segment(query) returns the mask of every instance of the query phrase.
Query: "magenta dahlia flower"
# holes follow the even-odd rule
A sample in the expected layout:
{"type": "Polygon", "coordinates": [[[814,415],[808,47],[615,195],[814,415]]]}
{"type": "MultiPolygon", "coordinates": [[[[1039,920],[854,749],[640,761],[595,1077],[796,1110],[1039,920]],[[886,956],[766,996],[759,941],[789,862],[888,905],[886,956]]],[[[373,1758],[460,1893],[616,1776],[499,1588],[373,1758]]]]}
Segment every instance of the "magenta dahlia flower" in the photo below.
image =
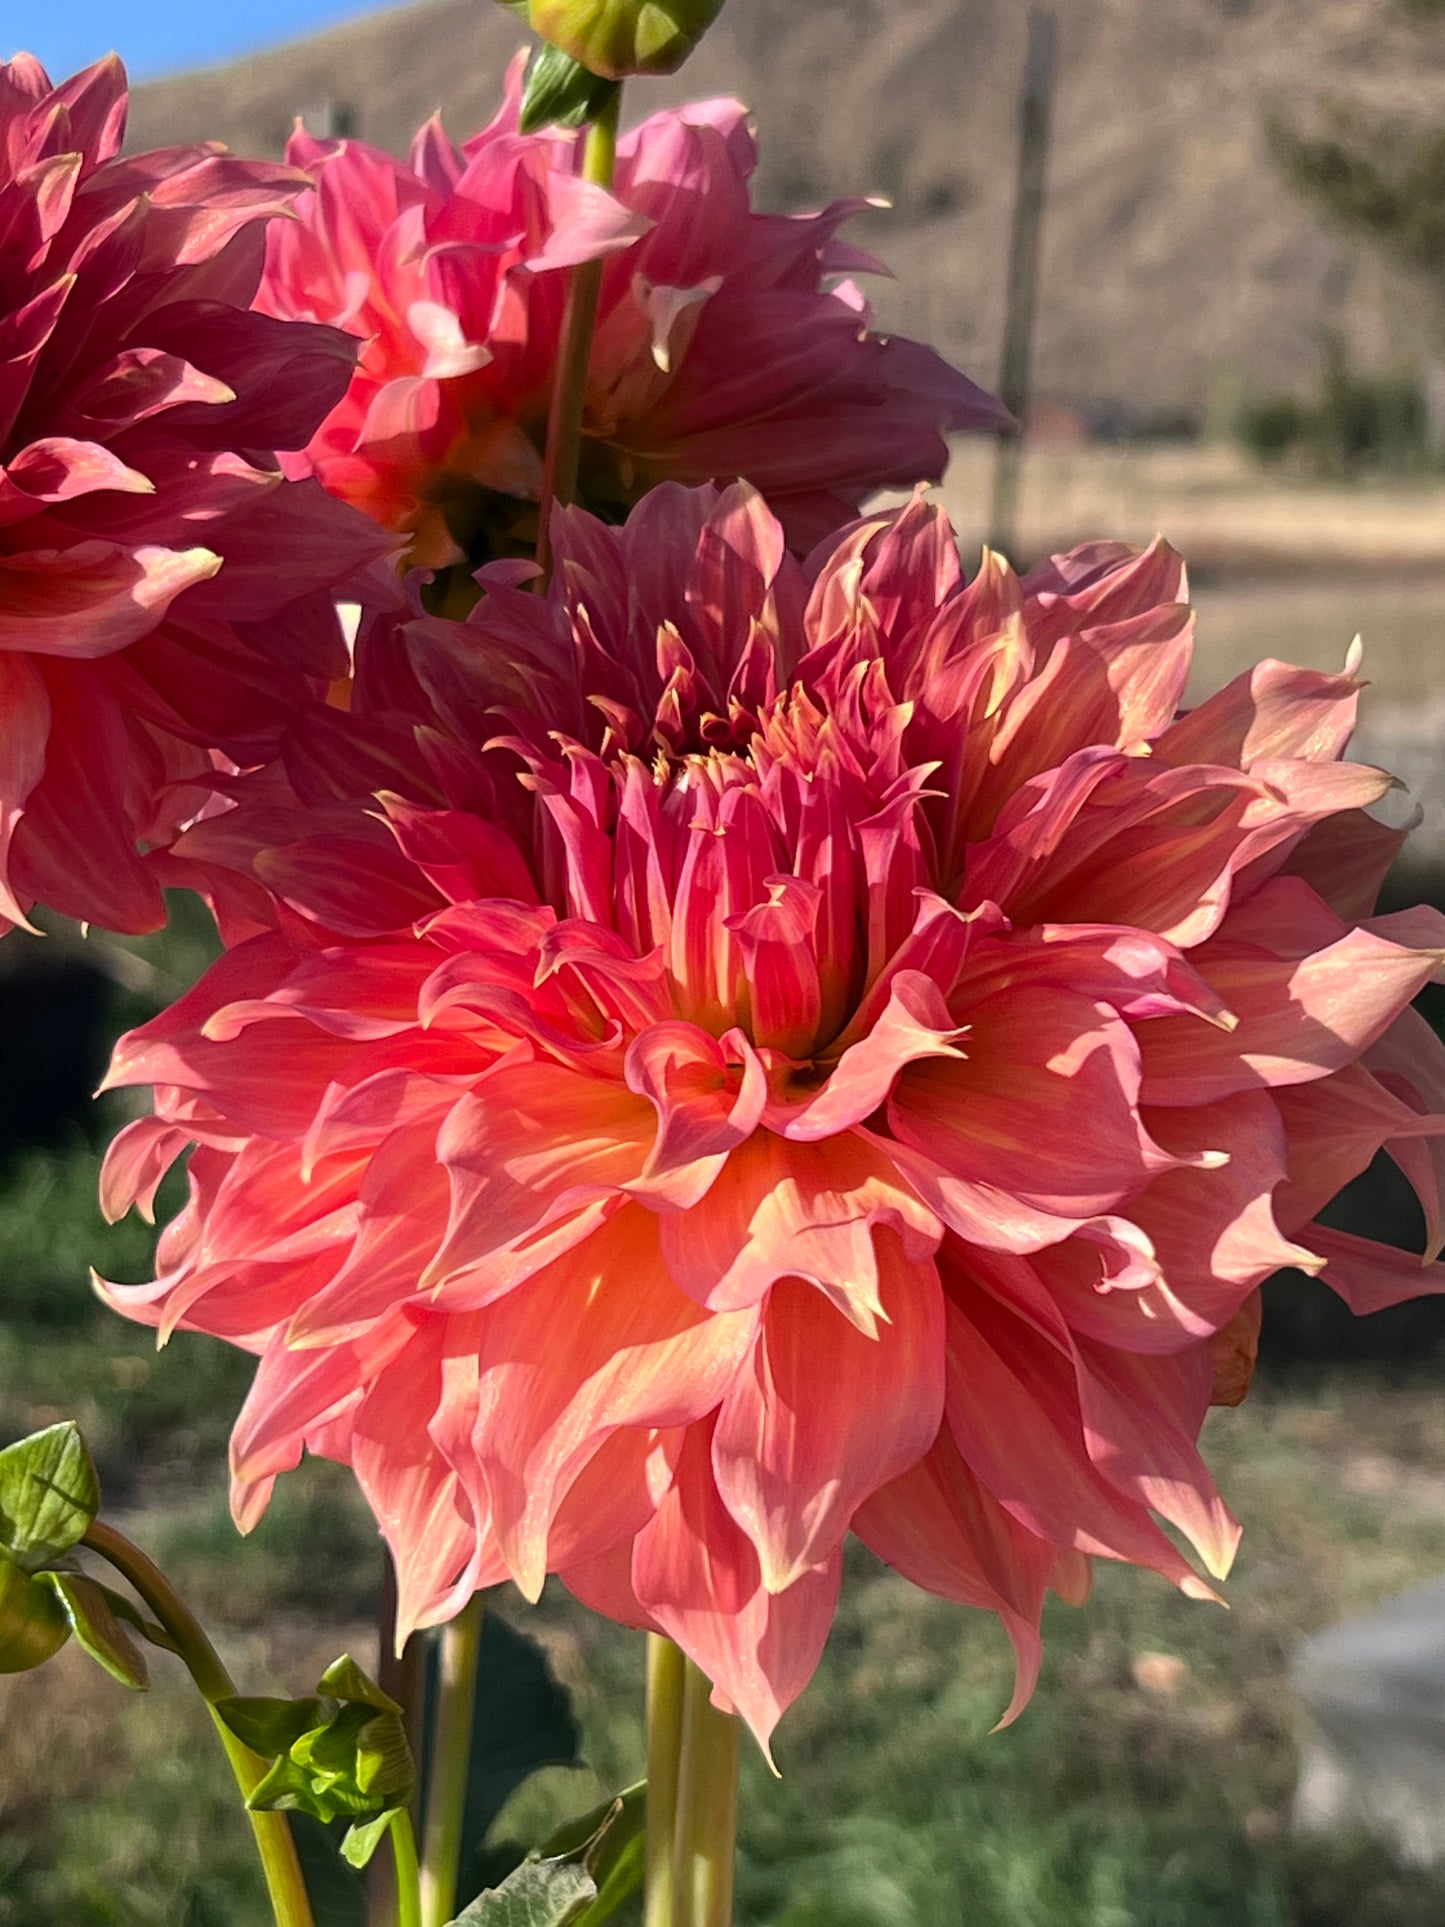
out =
{"type": "Polygon", "coordinates": [[[653,492],[620,530],[573,509],[560,517],[550,593],[526,594],[516,565],[495,565],[471,622],[414,624],[392,686],[431,692],[411,794],[383,793],[392,870],[338,817],[256,865],[286,899],[279,925],[232,949],[178,1006],[120,1043],[110,1082],[155,1085],[155,1113],[121,1133],[104,1176],[107,1210],[147,1204],[165,1167],[191,1144],[189,1204],[163,1235],[156,1283],[108,1294],[131,1317],[217,1334],[260,1355],[234,1440],[235,1512],[248,1525],[305,1448],[352,1464],[397,1559],[403,1630],[447,1618],[475,1588],[510,1576],[533,1597],[550,1570],[607,1613],[674,1638],[763,1739],[809,1677],[829,1628],[849,1530],[918,1585],[999,1614],[1018,1655],[1017,1711],[1036,1678],[1044,1589],[1080,1596],[1094,1555],[1148,1566],[1191,1593],[1209,1589],[1159,1523],[1180,1529],[1212,1579],[1228,1571],[1238,1532],[1195,1447],[1207,1405],[1243,1393],[1261,1279],[1285,1264],[1320,1274],[1360,1310],[1443,1287],[1437,1149],[1445,1128],[1445,1054],[1408,1002],[1445,964],[1445,920],[1431,910],[1369,914],[1397,838],[1364,815],[1390,779],[1343,761],[1358,684],[1269,662],[1181,716],[1192,635],[1181,564],[1167,548],[1088,547],[1019,579],[994,558],[967,584],[944,516],[922,502],[846,530],[802,568],[756,492],[653,492]],[[1433,1251],[1422,1259],[1314,1225],[1315,1213],[1383,1144],[1425,1200],[1433,1251]],[[516,799],[502,827],[483,786],[516,799]]]}
{"type": "Polygon", "coordinates": [[[215,144],[121,157],[127,86],[118,60],[103,61],[56,88],[30,56],[0,66],[0,710],[0,921],[21,921],[34,900],[120,929],[151,929],[163,919],[160,891],[137,854],[200,798],[189,786],[220,757],[242,765],[273,752],[279,728],[316,681],[346,668],[329,591],[382,554],[374,527],[312,483],[286,481],[270,450],[303,443],[348,383],[356,344],[339,332],[247,312],[261,272],[264,222],[291,203],[304,180],[292,168],[236,159],[215,144]]]}
{"type": "Polygon", "coordinates": [[[289,153],[317,182],[298,205],[299,221],[272,228],[261,301],[270,313],[329,322],[364,341],[352,386],[308,443],[303,467],[388,527],[409,534],[413,559],[436,567],[525,552],[534,535],[546,420],[569,266],[607,256],[586,396],[580,499],[615,520],[656,481],[748,477],[803,547],[848,519],[871,490],[940,477],[948,455],[942,431],[1003,425],[1002,408],[923,345],[870,332],[870,309],[846,274],[877,265],[838,238],[838,227],[864,203],[847,201],[809,218],[759,215],[748,202],[756,151],[741,105],[723,99],[657,114],[620,142],[614,197],[577,179],[577,135],[518,133],[521,64],[514,64],[499,117],[458,152],[434,120],[419,133],[408,165],[356,140],[320,142],[298,132],[289,153]]]}

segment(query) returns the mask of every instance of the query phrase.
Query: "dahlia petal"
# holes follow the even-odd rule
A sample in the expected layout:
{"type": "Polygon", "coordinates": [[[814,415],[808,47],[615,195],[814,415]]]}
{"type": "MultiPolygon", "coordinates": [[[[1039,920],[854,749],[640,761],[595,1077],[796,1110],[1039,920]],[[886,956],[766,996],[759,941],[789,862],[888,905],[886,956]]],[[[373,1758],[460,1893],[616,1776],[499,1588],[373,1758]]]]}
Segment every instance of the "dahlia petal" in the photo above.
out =
{"type": "Polygon", "coordinates": [[[53,435],[30,442],[0,470],[0,527],[35,513],[38,505],[63,503],[99,491],[153,495],[156,487],[146,475],[127,465],[113,451],[96,442],[53,435]]]}
{"type": "Polygon", "coordinates": [[[312,836],[303,842],[259,850],[251,863],[257,877],[277,897],[339,935],[369,937],[406,929],[437,907],[437,896],[418,870],[387,842],[378,843],[363,835],[312,836]]]}
{"type": "Polygon", "coordinates": [[[1430,1123],[1445,1113],[1445,1047],[1422,1015],[1413,1008],[1405,1010],[1365,1054],[1364,1064],[1413,1115],[1409,1123],[1385,1140],[1385,1148],[1402,1168],[1417,1193],[1426,1217],[1427,1256],[1435,1257],[1445,1243],[1445,1146],[1430,1123]]]}
{"type": "Polygon", "coordinates": [[[306,1432],[346,1404],[394,1358],[406,1342],[410,1327],[398,1319],[360,1343],[309,1354],[292,1355],[278,1337],[266,1348],[233,1433],[231,1454],[233,1514],[240,1515],[248,1488],[300,1463],[306,1432]]]}
{"type": "Polygon", "coordinates": [[[619,1624],[641,1631],[657,1632],[661,1629],[636,1596],[632,1580],[634,1542],[623,1539],[603,1553],[587,1561],[561,1567],[559,1574],[563,1582],[581,1603],[619,1624]]]}
{"type": "Polygon", "coordinates": [[[615,1549],[623,1551],[629,1566],[633,1539],[655,1514],[671,1482],[684,1439],[683,1430],[631,1429],[615,1432],[605,1439],[571,1485],[560,1504],[549,1535],[549,1566],[566,1572],[590,1565],[615,1549]]]}
{"type": "Polygon", "coordinates": [[[713,1437],[713,1470],[723,1502],[757,1549],[765,1589],[781,1593],[840,1547],[854,1510],[880,1486],[918,1462],[937,1436],[943,1404],[943,1305],[936,1279],[906,1259],[897,1240],[884,1230],[877,1235],[881,1312],[876,1336],[868,1337],[802,1280],[784,1279],[769,1292],[752,1354],[725,1397],[713,1437]]]}
{"type": "Polygon", "coordinates": [[[756,1323],[753,1313],[709,1317],[678,1290],[661,1262],[653,1215],[635,1206],[624,1209],[580,1245],[489,1307],[480,1342],[481,1408],[473,1444],[491,1495],[494,1531],[515,1581],[535,1599],[548,1567],[548,1534],[566,1492],[606,1437],[623,1426],[667,1428],[690,1423],[717,1404],[745,1355],[756,1323]],[[567,1348],[548,1342],[559,1326],[571,1334],[567,1348]]]}
{"type": "Polygon", "coordinates": [[[946,1407],[949,1429],[965,1462],[1006,1509],[1031,1532],[1084,1553],[1121,1559],[1152,1568],[1195,1597],[1212,1595],[1150,1519],[1143,1503],[1122,1493],[1089,1458],[1073,1365],[1056,1343],[1026,1337],[1026,1323],[989,1293],[972,1285],[964,1303],[948,1298],[948,1377],[946,1407]]]}
{"type": "Polygon", "coordinates": [[[1174,765],[1213,764],[1248,770],[1261,760],[1297,757],[1324,763],[1341,755],[1354,729],[1360,683],[1354,677],[1307,670],[1269,659],[1251,668],[1165,730],[1153,743],[1153,756],[1174,765]]]}
{"type": "Polygon", "coordinates": [[[768,900],[725,920],[741,951],[750,1000],[749,1027],[756,1044],[792,1054],[806,1053],[816,1036],[823,1006],[818,968],[813,953],[813,939],[822,892],[819,886],[791,875],[767,878],[768,900]]]}
{"type": "Polygon", "coordinates": [[[829,1137],[865,1120],[888,1099],[904,1066],[928,1058],[962,1058],[956,1041],[965,1034],[953,1022],[942,993],[930,978],[914,970],[897,971],[890,980],[886,1005],[866,1036],[847,1046],[818,1094],[794,1109],[777,1126],[790,1140],[813,1141],[829,1137]]]}
{"type": "Polygon", "coordinates": [[[992,1185],[960,1177],[930,1157],[912,1150],[906,1143],[873,1134],[857,1126],[851,1136],[876,1147],[890,1162],[929,1215],[968,1242],[986,1249],[1018,1253],[1035,1252],[1064,1239],[1091,1222],[1104,1222],[1089,1216],[1071,1216],[1047,1210],[1036,1202],[1023,1200],[992,1185]]]}
{"type": "Polygon", "coordinates": [[[641,1178],[628,1185],[629,1193],[654,1204],[683,1208],[696,1203],[723,1168],[728,1154],[756,1130],[767,1098],[766,1074],[756,1053],[739,1032],[734,1042],[742,1060],[742,1076],[734,1078],[723,1046],[692,1024],[675,1022],[650,1025],[631,1041],[623,1064],[628,1088],[654,1105],[658,1116],[658,1133],[641,1178]]]}
{"type": "Polygon", "coordinates": [[[526,903],[535,899],[535,885],[519,850],[505,832],[463,811],[427,811],[383,790],[378,797],[400,849],[449,901],[463,902],[498,896],[526,903]]]}
{"type": "Polygon", "coordinates": [[[22,656],[0,652],[0,709],[7,721],[0,735],[0,916],[27,928],[27,905],[20,903],[8,878],[8,860],[12,839],[29,797],[43,775],[52,708],[40,671],[22,656]]]}
{"type": "Polygon", "coordinates": [[[286,1018],[303,1018],[328,1034],[353,1039],[387,1037],[416,1026],[417,997],[428,971],[429,959],[418,955],[414,946],[380,945],[368,948],[330,948],[306,959],[265,998],[239,999],[216,1009],[200,1027],[203,1038],[223,1043],[236,1039],[252,1024],[286,1018]]]}
{"type": "MultiPolygon", "coordinates": [[[[1397,1097],[1362,1064],[1356,1062],[1317,1082],[1281,1090],[1274,1100],[1289,1141],[1290,1180],[1280,1187],[1276,1203],[1284,1221],[1295,1227],[1304,1226],[1352,1180],[1368,1167],[1376,1152],[1387,1146],[1395,1157],[1413,1163],[1405,1147],[1410,1139],[1445,1137],[1445,1114],[1413,1109],[1397,1097]]],[[[1435,1190],[1429,1156],[1416,1171],[1431,1193],[1435,1190]]],[[[1439,1043],[1422,1022],[1427,1037],[1420,1042],[1438,1052],[1439,1043]]],[[[1438,1197],[1421,1198],[1438,1209],[1438,1197]]]]}
{"type": "Polygon", "coordinates": [[[1137,1119],[1138,1043],[1123,1022],[1088,999],[1066,991],[1022,987],[1008,996],[987,997],[968,1011],[967,1035],[958,1062],[917,1062],[906,1067],[888,1102],[889,1126],[903,1142],[941,1166],[1060,1215],[1089,1216],[1114,1209],[1170,1160],[1153,1150],[1137,1119]],[[1076,1112],[1091,1118],[1087,1142],[1063,1125],[1076,1112]]]}
{"type": "Polygon", "coordinates": [[[1445,917],[1423,909],[1397,913],[1347,931],[1324,949],[1301,958],[1225,952],[1197,960],[1239,1023],[1229,1035],[1182,1018],[1162,1018],[1139,1034],[1144,1066],[1143,1099],[1147,1103],[1196,1105],[1251,1088],[1302,1084],[1343,1068],[1377,1040],[1410,1000],[1445,967],[1445,917]]]}
{"type": "MultiPolygon", "coordinates": [[[[485,1302],[485,1261],[598,1197],[618,1197],[623,1186],[640,1175],[650,1146],[652,1117],[648,1103],[614,1083],[580,1076],[548,1062],[508,1060],[497,1065],[451,1108],[436,1140],[436,1155],[450,1179],[451,1202],[444,1236],[421,1281],[424,1288],[443,1286],[459,1276],[479,1272],[468,1301],[475,1306],[485,1302]]],[[[576,1235],[585,1235],[585,1221],[577,1219],[576,1235]]]]}
{"type": "Polygon", "coordinates": [[[1117,1485],[1175,1526],[1191,1541],[1210,1575],[1221,1580],[1228,1576],[1242,1531],[1226,1507],[1198,1453],[1195,1440],[1211,1400],[1213,1385],[1212,1359],[1207,1345],[1167,1355],[1147,1356],[1085,1341],[1078,1342],[1078,1397],[1089,1458],[1117,1485]]]}
{"type": "Polygon", "coordinates": [[[1143,1290],[1129,1306],[1131,1339],[1116,1325],[1114,1341],[1130,1350],[1153,1352],[1178,1350],[1185,1337],[1202,1338],[1229,1321],[1248,1292],[1273,1271],[1288,1266],[1312,1268],[1309,1251],[1283,1232],[1275,1214],[1290,1155],[1276,1102],[1264,1092],[1242,1092],[1202,1108],[1145,1112],[1155,1139],[1185,1160],[1207,1151],[1223,1153],[1227,1161],[1202,1178],[1196,1169],[1185,1183],[1183,1171],[1162,1173],[1130,1203],[1129,1215],[1151,1241],[1160,1273],[1159,1286],[1143,1290]]]}
{"type": "Polygon", "coordinates": [[[1325,1261],[1320,1276],[1358,1315],[1365,1315],[1419,1297],[1445,1293],[1445,1262],[1428,1262],[1419,1255],[1342,1231],[1315,1225],[1306,1234],[1311,1249],[1325,1261]]]}
{"type": "Polygon", "coordinates": [[[711,1473],[709,1425],[690,1426],[673,1483],[651,1523],[637,1537],[632,1555],[633,1593],[647,1615],[713,1680],[713,1703],[744,1718],[771,1762],[770,1738],[780,1716],[803,1689],[815,1669],[830,1628],[841,1576],[841,1555],[809,1571],[785,1591],[774,1594],[764,1589],[756,1552],[723,1503],[711,1473]]]}
{"type": "Polygon", "coordinates": [[[549,185],[550,210],[553,225],[543,247],[523,264],[529,272],[538,273],[573,267],[630,246],[653,225],[648,218],[629,209],[606,190],[571,174],[558,174],[549,185]]]}
{"type": "Polygon", "coordinates": [[[425,1423],[442,1398],[444,1332],[440,1321],[432,1320],[420,1327],[363,1396],[351,1419],[348,1458],[391,1553],[397,1577],[396,1635],[399,1643],[449,1605],[464,1574],[470,1591],[502,1578],[502,1570],[474,1571],[485,1522],[476,1519],[467,1493],[430,1436],[425,1423]]]}
{"type": "Polygon", "coordinates": [[[1128,620],[1066,636],[1052,649],[1040,672],[1010,704],[988,753],[993,767],[984,791],[1006,796],[1034,774],[1055,768],[1082,745],[1105,744],[1127,751],[1148,744],[1172,720],[1184,691],[1192,655],[1193,617],[1186,605],[1154,606],[1128,620]]]}
{"type": "Polygon", "coordinates": [[[937,1221],[898,1180],[885,1151],[852,1134],[819,1145],[791,1143],[768,1132],[757,1132],[733,1153],[701,1203],[688,1213],[666,1215],[658,1221],[662,1254],[677,1285],[716,1313],[756,1305],[779,1278],[797,1278],[817,1287],[866,1336],[872,1337],[882,1314],[873,1228],[880,1225],[902,1236],[912,1261],[927,1258],[940,1236],[937,1221]]]}
{"type": "Polygon", "coordinates": [[[159,1117],[147,1116],[133,1120],[119,1131],[107,1149],[100,1177],[100,1204],[107,1222],[115,1223],[134,1206],[148,1222],[153,1222],[154,1196],[170,1167],[191,1142],[186,1130],[159,1117]]]}
{"type": "Polygon", "coordinates": [[[1008,1635],[1016,1657],[1014,1692],[997,1726],[1008,1726],[1023,1711],[1036,1685],[1042,1658],[1040,1623],[1045,1593],[1058,1549],[1019,1524],[973,1475],[945,1429],[924,1458],[866,1500],[855,1516],[852,1529],[873,1552],[914,1584],[960,1603],[996,1612],[1008,1635]]]}
{"type": "Polygon", "coordinates": [[[136,851],[134,823],[126,806],[137,746],[129,739],[123,715],[104,685],[105,669],[98,666],[94,677],[66,677],[64,684],[43,670],[50,694],[49,732],[45,742],[46,772],[28,793],[23,811],[14,822],[9,849],[9,889],[18,904],[40,901],[76,919],[136,933],[158,928],[165,918],[161,890],[136,851]]]}
{"type": "Polygon", "coordinates": [[[1347,810],[1312,825],[1287,856],[1278,874],[1303,878],[1339,917],[1349,920],[1367,918],[1374,912],[1384,879],[1405,845],[1409,830],[1391,828],[1360,810],[1347,810]]]}
{"type": "Polygon", "coordinates": [[[361,1340],[378,1319],[403,1302],[420,1300],[419,1279],[435,1246],[435,1224],[446,1204],[446,1178],[432,1157],[429,1131],[405,1128],[391,1132],[376,1149],[361,1181],[358,1198],[359,1220],[340,1264],[331,1277],[312,1291],[286,1324],[286,1345],[295,1352],[361,1340]]]}
{"type": "Polygon", "coordinates": [[[152,630],[179,595],[214,576],[222,567],[223,557],[205,546],[179,550],[150,545],[125,547],[101,541],[86,541],[67,548],[12,553],[0,558],[0,576],[5,586],[5,605],[0,610],[0,649],[79,659],[103,657],[124,649],[152,630]]]}

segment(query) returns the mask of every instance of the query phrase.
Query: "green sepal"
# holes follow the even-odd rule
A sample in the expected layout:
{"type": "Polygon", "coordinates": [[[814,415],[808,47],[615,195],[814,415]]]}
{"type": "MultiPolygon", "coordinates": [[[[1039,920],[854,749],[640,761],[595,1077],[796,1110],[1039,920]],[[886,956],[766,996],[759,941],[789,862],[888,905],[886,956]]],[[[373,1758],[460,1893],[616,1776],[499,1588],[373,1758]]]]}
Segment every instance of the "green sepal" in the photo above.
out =
{"type": "Polygon", "coordinates": [[[326,1670],[318,1684],[318,1693],[330,1696],[338,1701],[363,1703],[385,1712],[401,1715],[403,1708],[382,1690],[349,1655],[342,1655],[326,1670]]]}
{"type": "Polygon", "coordinates": [[[353,1824],[348,1830],[341,1844],[339,1851],[348,1864],[359,1870],[368,1865],[376,1849],[393,1821],[394,1811],[388,1811],[370,1820],[353,1824]]]}
{"type": "Polygon", "coordinates": [[[561,49],[546,42],[533,52],[527,68],[519,118],[520,132],[529,136],[551,125],[576,130],[596,120],[618,90],[619,83],[597,75],[561,49]]]}
{"type": "Polygon", "coordinates": [[[46,1662],[65,1644],[71,1633],[71,1623],[52,1589],[11,1562],[0,1560],[0,1674],[26,1672],[46,1662]]]}
{"type": "Polygon", "coordinates": [[[334,1710],[318,1697],[313,1696],[292,1700],[268,1697],[231,1696],[214,1702],[213,1710],[231,1732],[261,1758],[273,1759],[287,1752],[302,1735],[325,1722],[334,1710]]]}
{"type": "Polygon", "coordinates": [[[48,1570],[38,1576],[38,1582],[48,1587],[56,1597],[80,1646],[119,1682],[135,1691],[149,1691],[150,1679],[146,1658],[121,1622],[117,1609],[120,1597],[84,1574],[48,1570]]]}
{"type": "Polygon", "coordinates": [[[53,1564],[78,1544],[96,1517],[100,1502],[99,1482],[88,1450],[75,1423],[67,1420],[28,1437],[0,1451],[0,1555],[30,1573],[53,1564]]]}

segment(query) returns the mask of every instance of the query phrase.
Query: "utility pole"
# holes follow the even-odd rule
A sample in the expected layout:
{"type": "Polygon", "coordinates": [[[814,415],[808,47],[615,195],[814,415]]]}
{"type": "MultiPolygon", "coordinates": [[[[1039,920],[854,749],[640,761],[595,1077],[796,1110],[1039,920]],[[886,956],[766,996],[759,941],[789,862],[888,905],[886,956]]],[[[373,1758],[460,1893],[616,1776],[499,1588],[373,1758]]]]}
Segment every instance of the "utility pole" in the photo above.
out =
{"type": "Polygon", "coordinates": [[[1003,348],[999,390],[1018,427],[998,435],[989,545],[1010,558],[1014,550],[1024,417],[1029,402],[1040,232],[1046,191],[1046,170],[1057,63],[1057,19],[1051,8],[1036,5],[1030,11],[1028,44],[1020,106],[1017,182],[1011,238],[1003,348]]]}

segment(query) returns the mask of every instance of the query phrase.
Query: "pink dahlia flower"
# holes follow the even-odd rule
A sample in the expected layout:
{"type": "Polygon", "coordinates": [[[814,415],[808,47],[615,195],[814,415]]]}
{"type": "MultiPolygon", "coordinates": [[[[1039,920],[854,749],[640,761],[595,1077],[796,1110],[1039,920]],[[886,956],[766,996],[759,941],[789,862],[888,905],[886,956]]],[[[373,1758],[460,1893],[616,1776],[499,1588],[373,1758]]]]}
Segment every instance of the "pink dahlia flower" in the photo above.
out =
{"type": "Polygon", "coordinates": [[[292,200],[303,181],[292,168],[239,160],[213,144],[120,157],[127,89],[119,61],[104,60],[56,89],[30,56],[0,66],[0,712],[0,920],[21,921],[33,900],[125,930],[161,922],[161,895],[135,850],[176,820],[215,758],[256,762],[312,684],[346,665],[328,591],[382,553],[374,528],[314,484],[285,481],[270,452],[277,443],[301,445],[347,386],[356,345],[339,332],[247,312],[261,269],[264,223],[292,200]]]}
{"type": "Polygon", "coordinates": [[[614,197],[577,179],[578,136],[517,132],[522,66],[514,64],[498,119],[458,151],[435,121],[420,131],[408,165],[360,142],[294,137],[289,153],[317,182],[298,207],[301,221],[272,228],[261,302],[272,314],[327,321],[364,341],[352,386],[307,444],[303,468],[390,528],[408,533],[418,563],[476,565],[527,549],[533,538],[547,411],[569,267],[586,258],[607,257],[586,398],[580,496],[598,513],[616,520],[656,481],[748,477],[803,547],[846,520],[873,489],[940,477],[948,455],[942,431],[1003,425],[1004,410],[924,346],[871,333],[869,307],[846,274],[877,265],[838,239],[839,226],[864,203],[842,202],[815,216],[787,218],[754,213],[748,191],[757,156],[742,106],[723,99],[657,114],[620,142],[614,197]]]}
{"type": "Polygon", "coordinates": [[[994,558],[966,584],[947,522],[924,503],[847,530],[802,568],[756,492],[658,489],[620,530],[567,511],[545,598],[499,564],[470,624],[416,623],[393,685],[431,691],[412,795],[382,794],[393,864],[346,859],[345,819],[257,864],[285,899],[279,926],[235,947],[176,1008],[120,1043],[110,1082],[155,1085],[155,1113],[121,1133],[104,1175],[107,1210],[148,1203],[164,1168],[189,1145],[190,1202],[163,1235],[156,1283],[109,1294],[132,1317],[217,1334],[260,1356],[234,1439],[235,1512],[248,1525],[305,1448],[350,1461],[397,1558],[403,1629],[446,1619],[475,1588],[510,1576],[533,1597],[550,1571],[616,1618],[668,1632],[764,1740],[812,1671],[831,1620],[848,1530],[918,1585],[999,1614],[1018,1655],[1017,1712],[1035,1681],[1045,1588],[1080,1597],[1094,1555],[1148,1566],[1191,1593],[1210,1590],[1159,1523],[1179,1528],[1212,1578],[1228,1571],[1238,1532],[1195,1447],[1207,1405],[1243,1393],[1260,1280],[1282,1265],[1319,1273],[1360,1310],[1438,1289],[1445,1054],[1408,1002],[1445,964],[1445,920],[1430,910],[1369,914],[1396,839],[1364,814],[1390,779],[1342,761],[1358,684],[1269,662],[1180,716],[1191,638],[1182,567],[1169,549],[1084,548],[1019,580],[994,558]],[[1385,1145],[1425,1200],[1432,1250],[1424,1259],[1315,1226],[1316,1211],[1385,1145]],[[478,811],[477,771],[517,797],[509,831],[478,811]]]}

